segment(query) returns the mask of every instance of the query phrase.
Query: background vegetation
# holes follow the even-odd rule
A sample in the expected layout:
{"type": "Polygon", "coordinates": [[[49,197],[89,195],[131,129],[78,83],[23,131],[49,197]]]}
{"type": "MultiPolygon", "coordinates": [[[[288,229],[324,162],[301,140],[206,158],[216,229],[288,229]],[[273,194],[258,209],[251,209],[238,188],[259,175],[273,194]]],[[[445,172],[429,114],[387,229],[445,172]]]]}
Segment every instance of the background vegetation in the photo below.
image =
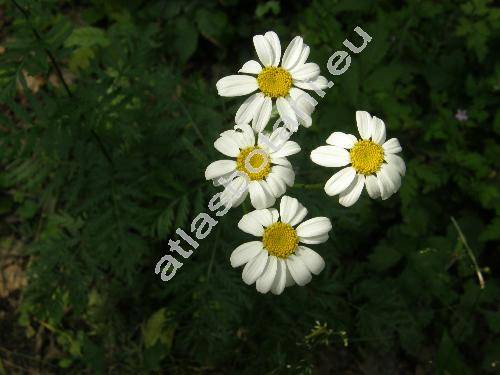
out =
{"type": "Polygon", "coordinates": [[[282,373],[387,374],[465,374],[494,373],[500,365],[500,331],[498,261],[500,229],[499,146],[500,120],[499,10],[488,0],[445,1],[415,0],[404,2],[364,0],[258,1],[229,0],[143,1],[0,0],[0,239],[0,373],[61,373],[278,374],[282,373]],[[275,29],[284,43],[301,34],[311,47],[311,58],[335,84],[319,102],[311,128],[295,135],[304,150],[290,160],[296,167],[298,184],[323,184],[333,171],[314,166],[307,155],[334,130],[354,132],[354,111],[362,108],[384,119],[391,135],[400,139],[408,169],[401,191],[386,202],[368,200],[366,196],[348,210],[319,190],[294,187],[287,192],[303,201],[313,216],[326,215],[334,222],[333,238],[316,248],[327,261],[327,268],[306,287],[289,288],[282,296],[261,295],[241,281],[241,271],[229,267],[230,251],[249,238],[235,228],[242,209],[228,213],[171,282],[163,283],[153,271],[176,227],[186,228],[217,190],[204,180],[204,168],[218,156],[212,145],[219,133],[230,128],[240,99],[218,98],[214,82],[235,71],[253,55],[252,35],[275,29]],[[342,77],[329,77],[325,62],[360,25],[374,38],[342,77]],[[485,287],[480,289],[477,271],[484,275],[485,287]]]}

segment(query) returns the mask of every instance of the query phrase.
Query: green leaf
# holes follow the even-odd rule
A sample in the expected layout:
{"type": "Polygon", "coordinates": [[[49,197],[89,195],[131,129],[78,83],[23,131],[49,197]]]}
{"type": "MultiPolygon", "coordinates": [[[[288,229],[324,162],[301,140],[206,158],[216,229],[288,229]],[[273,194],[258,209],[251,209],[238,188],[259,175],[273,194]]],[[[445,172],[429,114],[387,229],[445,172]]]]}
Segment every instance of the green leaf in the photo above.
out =
{"type": "Polygon", "coordinates": [[[170,352],[175,330],[175,325],[170,324],[169,314],[166,308],[161,308],[150,316],[150,317],[143,327],[143,338],[145,347],[149,348],[153,346],[158,342],[162,343],[165,347],[164,352],[165,355],[170,352]]]}
{"type": "Polygon", "coordinates": [[[369,256],[370,264],[378,271],[383,271],[391,267],[397,263],[401,258],[402,254],[398,252],[398,251],[391,247],[385,246],[377,246],[374,253],[369,256]]]}
{"type": "Polygon", "coordinates": [[[26,219],[32,218],[36,213],[38,210],[38,206],[35,202],[31,200],[27,200],[18,208],[17,213],[21,218],[26,219]]]}
{"type": "Polygon", "coordinates": [[[79,72],[77,70],[89,68],[90,62],[95,56],[94,52],[93,52],[92,48],[88,47],[81,47],[74,51],[74,52],[71,56],[69,62],[69,67],[72,72],[79,72]]]}
{"type": "Polygon", "coordinates": [[[172,43],[170,47],[172,51],[179,59],[181,63],[186,62],[192,55],[196,50],[198,42],[198,33],[196,28],[193,22],[185,17],[180,17],[175,20],[172,27],[174,31],[172,43]]]}
{"type": "Polygon", "coordinates": [[[89,47],[98,46],[105,47],[109,46],[111,42],[102,29],[97,28],[88,26],[75,29],[67,39],[64,43],[64,47],[89,47]]]}
{"type": "Polygon", "coordinates": [[[489,327],[494,333],[500,333],[500,312],[492,311],[486,311],[482,313],[485,317],[489,327]]]}
{"type": "Polygon", "coordinates": [[[212,41],[218,41],[222,34],[227,30],[228,24],[228,18],[224,12],[212,10],[204,9],[199,9],[196,13],[196,21],[201,34],[206,38],[212,41]]]}
{"type": "Polygon", "coordinates": [[[271,0],[264,3],[258,4],[255,11],[255,14],[257,18],[263,18],[266,14],[271,13],[275,15],[279,14],[281,9],[280,4],[280,2],[275,0],[271,0]]]}
{"type": "Polygon", "coordinates": [[[469,374],[462,359],[459,351],[454,343],[451,339],[447,332],[445,331],[442,337],[437,356],[436,366],[439,374],[448,375],[462,375],[469,374]]]}

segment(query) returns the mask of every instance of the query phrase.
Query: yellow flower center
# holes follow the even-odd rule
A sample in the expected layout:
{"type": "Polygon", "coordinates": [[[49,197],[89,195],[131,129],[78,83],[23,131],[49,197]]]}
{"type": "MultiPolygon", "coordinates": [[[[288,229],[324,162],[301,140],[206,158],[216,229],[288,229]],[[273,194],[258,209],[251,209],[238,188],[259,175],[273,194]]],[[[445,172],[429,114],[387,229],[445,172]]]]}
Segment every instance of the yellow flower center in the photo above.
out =
{"type": "Polygon", "coordinates": [[[255,147],[249,147],[241,150],[236,160],[237,164],[237,169],[241,171],[246,173],[251,180],[261,180],[265,178],[269,173],[271,167],[268,155],[260,148],[257,146],[255,147]]]}
{"type": "Polygon", "coordinates": [[[261,91],[264,95],[273,98],[283,97],[288,95],[290,89],[292,85],[292,77],[290,73],[286,70],[280,67],[274,67],[270,66],[262,69],[257,78],[258,84],[261,91]]]}
{"type": "Polygon", "coordinates": [[[370,140],[362,140],[358,141],[350,151],[350,155],[351,163],[353,167],[357,172],[365,175],[369,175],[377,172],[380,168],[384,160],[384,153],[383,148],[379,145],[370,140]]]}
{"type": "Polygon", "coordinates": [[[298,243],[298,237],[294,228],[288,224],[279,221],[267,227],[264,232],[262,241],[264,247],[270,254],[280,258],[286,258],[294,252],[298,243]]]}

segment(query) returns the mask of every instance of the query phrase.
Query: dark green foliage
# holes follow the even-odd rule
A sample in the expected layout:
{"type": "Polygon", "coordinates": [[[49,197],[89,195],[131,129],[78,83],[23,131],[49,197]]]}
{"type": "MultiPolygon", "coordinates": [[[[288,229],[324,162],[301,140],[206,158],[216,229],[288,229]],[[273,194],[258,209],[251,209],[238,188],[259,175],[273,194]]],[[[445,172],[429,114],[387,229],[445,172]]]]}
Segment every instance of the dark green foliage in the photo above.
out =
{"type": "Polygon", "coordinates": [[[261,1],[256,4],[239,0],[203,1],[16,1],[1,0],[0,71],[0,184],[4,190],[0,199],[1,235],[14,234],[27,245],[29,283],[23,292],[19,321],[29,332],[41,327],[54,336],[59,355],[47,360],[74,373],[197,373],[352,373],[385,374],[416,373],[461,374],[494,373],[500,362],[499,282],[496,276],[500,234],[499,146],[500,118],[498,95],[500,84],[498,53],[500,14],[490,1],[373,1],[261,1]],[[288,288],[282,296],[260,295],[241,281],[241,271],[230,268],[230,251],[249,238],[236,228],[243,209],[235,209],[225,216],[170,282],[164,284],[154,272],[154,265],[167,251],[167,242],[178,226],[189,232],[191,220],[202,211],[217,189],[203,179],[205,167],[219,156],[212,145],[219,133],[232,127],[235,112],[242,99],[218,98],[214,83],[224,75],[233,74],[253,55],[252,35],[274,29],[284,44],[300,33],[311,47],[311,58],[336,85],[318,102],[311,129],[301,129],[294,138],[302,147],[302,152],[292,157],[298,184],[323,184],[333,171],[313,165],[308,156],[334,130],[355,133],[354,111],[361,108],[386,120],[389,135],[400,138],[408,171],[399,194],[384,202],[364,198],[347,210],[322,191],[294,187],[287,192],[303,201],[312,216],[329,216],[334,224],[332,239],[317,247],[328,267],[306,287],[288,288]],[[325,63],[347,37],[354,42],[358,25],[374,38],[362,53],[352,56],[352,65],[344,75],[331,77],[325,63]],[[452,220],[453,216],[475,256],[487,285],[481,290],[469,251],[452,220]],[[454,118],[458,108],[468,111],[466,122],[454,118]]]}

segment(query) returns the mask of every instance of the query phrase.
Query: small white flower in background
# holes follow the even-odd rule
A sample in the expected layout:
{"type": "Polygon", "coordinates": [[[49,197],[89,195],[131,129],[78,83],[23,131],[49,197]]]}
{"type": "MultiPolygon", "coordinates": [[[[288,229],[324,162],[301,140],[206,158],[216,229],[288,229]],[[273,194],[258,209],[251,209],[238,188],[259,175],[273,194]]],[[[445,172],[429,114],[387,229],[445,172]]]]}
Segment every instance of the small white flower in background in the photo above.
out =
{"type": "Polygon", "coordinates": [[[307,210],[297,199],[286,196],[282,196],[280,203],[280,211],[273,208],[253,211],[243,216],[237,226],[243,231],[263,239],[245,243],[236,248],[232,253],[230,259],[232,267],[244,266],[242,274],[243,281],[249,285],[256,283],[256,290],[262,293],[271,292],[278,295],[282,293],[285,287],[295,284],[302,286],[310,282],[313,274],[317,275],[323,270],[325,263],[322,257],[311,249],[299,244],[317,244],[326,242],[328,238],[328,233],[332,228],[330,220],[325,217],[316,217],[302,222],[307,214],[307,210]]]}
{"type": "Polygon", "coordinates": [[[263,138],[261,134],[256,134],[248,124],[236,125],[234,130],[229,130],[222,133],[214,143],[214,147],[223,154],[236,160],[219,160],[212,163],[206,168],[205,175],[206,180],[214,180],[215,185],[220,185],[219,179],[230,180],[226,185],[220,200],[232,200],[232,206],[238,206],[246,197],[249,192],[253,207],[260,209],[272,206],[277,198],[284,194],[287,186],[293,186],[295,174],[290,163],[286,157],[300,152],[300,147],[296,142],[287,140],[282,133],[287,131],[283,128],[278,128],[267,138],[263,138]],[[234,191],[243,190],[241,196],[234,196],[234,191]]]}
{"type": "Polygon", "coordinates": [[[354,204],[359,198],[364,186],[372,199],[380,197],[384,200],[388,198],[401,187],[401,177],[405,175],[406,168],[404,160],[396,154],[402,151],[399,141],[394,137],[386,141],[386,127],[382,120],[364,111],[356,111],[356,120],[358,129],[361,139],[357,139],[354,135],[337,132],[332,133],[326,141],[329,146],[321,146],[312,151],[311,158],[314,163],[327,167],[340,167],[347,166],[336,173],[327,181],[324,188],[326,193],[331,196],[339,194],[339,204],[348,207],[354,204]]]}
{"type": "Polygon", "coordinates": [[[218,81],[216,85],[219,95],[229,97],[248,95],[258,90],[258,92],[252,95],[241,105],[236,114],[235,120],[236,124],[252,122],[252,127],[258,132],[262,131],[270,119],[274,100],[281,119],[288,125],[296,126],[299,122],[307,127],[311,126],[311,117],[316,101],[306,92],[301,89],[312,90],[324,89],[328,87],[328,82],[326,78],[320,75],[320,67],[314,63],[306,63],[310,49],[303,41],[302,37],[298,36],[291,41],[281,59],[281,46],[279,38],[275,32],[270,31],[262,35],[253,36],[253,41],[260,63],[254,60],[247,61],[238,72],[243,74],[226,76],[218,81]]]}
{"type": "Polygon", "coordinates": [[[455,115],[455,118],[460,122],[464,122],[468,120],[468,116],[467,111],[462,109],[458,109],[455,115]]]}

